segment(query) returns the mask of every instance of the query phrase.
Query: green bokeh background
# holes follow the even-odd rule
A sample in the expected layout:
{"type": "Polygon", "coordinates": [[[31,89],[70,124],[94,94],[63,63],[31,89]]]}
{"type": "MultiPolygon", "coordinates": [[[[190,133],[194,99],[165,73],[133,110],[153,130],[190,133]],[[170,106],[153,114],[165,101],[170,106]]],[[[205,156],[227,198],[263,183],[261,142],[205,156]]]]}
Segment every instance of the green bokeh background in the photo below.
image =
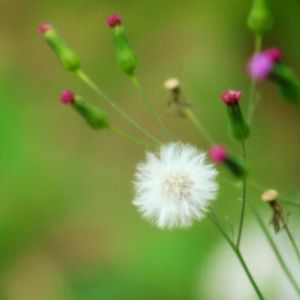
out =
{"type": "MultiPolygon", "coordinates": [[[[143,220],[131,203],[133,195],[131,183],[136,164],[144,158],[144,148],[131,144],[110,132],[91,131],[71,109],[60,105],[59,94],[64,88],[71,88],[96,104],[99,99],[82,83],[61,68],[37,30],[39,23],[51,22],[79,54],[84,68],[99,85],[137,120],[154,133],[160,134],[127,77],[118,70],[114,56],[111,33],[105,25],[106,16],[118,11],[123,17],[130,40],[139,59],[138,76],[175,139],[192,143],[206,150],[207,144],[188,121],[165,113],[168,94],[163,88],[164,79],[175,76],[180,78],[186,98],[196,103],[198,115],[216,141],[226,144],[239,154],[239,146],[228,138],[225,109],[220,103],[219,95],[222,90],[230,88],[242,89],[247,98],[250,83],[245,71],[246,61],[253,49],[253,37],[245,25],[251,4],[251,0],[194,0],[190,1],[168,0],[164,1],[54,0],[50,1],[30,0],[0,0],[0,192],[0,273],[1,299],[15,300],[154,299],[205,299],[198,287],[203,275],[201,271],[212,250],[223,241],[207,219],[188,230],[160,231],[143,220]]],[[[264,187],[275,187],[284,194],[295,198],[299,191],[300,121],[299,111],[281,101],[274,86],[268,83],[261,86],[263,96],[255,116],[248,153],[252,176],[264,187]]],[[[273,31],[266,36],[265,45],[282,47],[287,62],[300,72],[299,38],[300,20],[300,2],[296,0],[271,0],[271,5],[275,20],[273,31]]],[[[223,184],[215,209],[236,223],[239,210],[238,191],[223,184]]],[[[136,134],[122,119],[103,104],[109,113],[112,123],[136,134]]],[[[296,208],[291,223],[297,236],[297,214],[296,208]]],[[[259,194],[251,190],[250,195],[255,202],[259,194]]],[[[260,205],[268,221],[270,211],[260,205]]],[[[246,227],[251,223],[251,215],[247,214],[246,227]]]]}

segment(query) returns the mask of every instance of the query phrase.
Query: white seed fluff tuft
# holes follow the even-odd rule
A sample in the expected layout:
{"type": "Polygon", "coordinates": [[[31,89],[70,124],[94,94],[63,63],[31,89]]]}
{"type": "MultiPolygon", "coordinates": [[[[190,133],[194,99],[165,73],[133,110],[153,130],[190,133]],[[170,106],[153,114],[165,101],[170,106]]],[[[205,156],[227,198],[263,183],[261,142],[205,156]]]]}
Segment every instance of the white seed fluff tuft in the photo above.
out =
{"type": "Polygon", "coordinates": [[[147,153],[146,161],[138,164],[134,182],[135,196],[133,203],[147,220],[153,222],[160,228],[186,228],[191,226],[194,220],[201,220],[205,215],[209,207],[210,202],[215,199],[218,188],[216,180],[217,172],[213,165],[206,163],[206,154],[197,150],[194,146],[178,143],[171,143],[161,147],[158,154],[147,153]]]}

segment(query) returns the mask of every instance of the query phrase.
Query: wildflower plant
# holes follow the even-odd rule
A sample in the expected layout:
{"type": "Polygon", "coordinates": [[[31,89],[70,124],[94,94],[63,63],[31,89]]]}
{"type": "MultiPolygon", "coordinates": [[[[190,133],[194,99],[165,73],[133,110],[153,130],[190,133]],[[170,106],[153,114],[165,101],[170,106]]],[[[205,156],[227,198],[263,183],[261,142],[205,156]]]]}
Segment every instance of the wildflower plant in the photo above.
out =
{"type": "Polygon", "coordinates": [[[283,100],[300,108],[300,81],[292,69],[284,63],[282,51],[276,47],[263,49],[263,37],[272,28],[273,16],[267,0],[254,0],[248,19],[248,26],[255,38],[255,51],[245,64],[250,80],[250,89],[247,109],[243,110],[240,104],[243,94],[240,90],[231,89],[221,92],[220,96],[228,117],[229,136],[241,146],[240,154],[234,153],[228,146],[217,144],[195,113],[193,104],[185,99],[180,81],[176,78],[167,79],[164,85],[169,94],[168,106],[171,112],[177,112],[177,116],[184,117],[192,123],[210,147],[199,150],[199,146],[187,144],[173,139],[145,92],[136,74],[137,65],[137,57],[129,42],[121,16],[116,14],[107,18],[106,23],[112,31],[114,47],[117,63],[121,71],[126,74],[148,109],[161,132],[161,137],[157,137],[135,120],[111,98],[82,70],[79,57],[50,24],[41,24],[39,31],[57,56],[62,67],[75,75],[105,101],[145,138],[140,139],[111,124],[108,114],[71,90],[66,90],[61,93],[61,102],[73,108],[93,130],[110,130],[131,142],[140,145],[146,153],[145,162],[138,163],[133,181],[134,198],[132,203],[145,219],[161,229],[187,228],[207,217],[227,242],[235,254],[254,289],[258,299],[265,299],[259,282],[253,277],[241,250],[246,209],[249,209],[261,228],[291,285],[300,297],[300,288],[285,262],[265,221],[256,207],[259,199],[248,200],[248,189],[254,189],[262,193],[262,201],[271,207],[272,214],[271,223],[277,234],[285,230],[297,257],[300,262],[299,248],[288,225],[288,215],[277,191],[273,190],[264,191],[251,177],[251,166],[247,164],[247,143],[251,136],[251,125],[256,106],[256,98],[264,81],[270,80],[277,85],[283,100]],[[240,210],[237,234],[233,239],[221,222],[221,217],[213,210],[213,203],[217,198],[219,183],[217,167],[225,167],[232,175],[232,188],[241,188],[241,205],[235,209],[240,210]],[[207,162],[209,156],[212,162],[207,162]]]}

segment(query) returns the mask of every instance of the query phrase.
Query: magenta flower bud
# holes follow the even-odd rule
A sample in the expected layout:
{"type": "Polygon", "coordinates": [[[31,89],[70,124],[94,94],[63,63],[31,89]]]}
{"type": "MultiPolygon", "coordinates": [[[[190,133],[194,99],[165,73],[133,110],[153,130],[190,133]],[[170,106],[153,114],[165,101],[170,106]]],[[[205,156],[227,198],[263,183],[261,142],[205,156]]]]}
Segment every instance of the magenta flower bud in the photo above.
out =
{"type": "Polygon", "coordinates": [[[274,64],[273,57],[267,53],[263,52],[253,55],[248,64],[248,72],[251,77],[256,81],[261,81],[267,79],[271,73],[273,69],[274,64]]]}
{"type": "Polygon", "coordinates": [[[64,90],[61,94],[60,98],[62,103],[66,105],[71,104],[73,104],[75,101],[75,95],[73,91],[69,90],[64,90]]]}
{"type": "Polygon", "coordinates": [[[269,48],[264,51],[264,54],[268,55],[270,59],[271,58],[274,64],[275,63],[276,63],[281,61],[283,56],[282,52],[279,48],[275,47],[271,48],[269,48]]]}
{"type": "Polygon", "coordinates": [[[121,25],[122,21],[122,20],[121,16],[117,14],[112,14],[114,15],[109,16],[106,21],[107,25],[112,28],[116,26],[121,25]]]}
{"type": "Polygon", "coordinates": [[[217,164],[223,165],[236,177],[240,179],[246,176],[246,170],[242,162],[238,159],[230,154],[225,146],[221,145],[215,145],[211,147],[209,151],[209,155],[212,161],[217,164]]]}
{"type": "Polygon", "coordinates": [[[228,152],[226,148],[224,146],[220,145],[213,145],[209,151],[209,155],[212,161],[218,164],[223,163],[228,159],[228,152]]]}
{"type": "Polygon", "coordinates": [[[43,23],[45,24],[41,24],[38,29],[38,32],[41,34],[43,34],[49,30],[53,28],[53,27],[52,25],[48,23],[43,23]]]}
{"type": "Polygon", "coordinates": [[[227,105],[233,105],[239,103],[240,100],[242,96],[242,92],[237,90],[227,90],[229,91],[224,91],[221,95],[221,100],[227,105]]]}

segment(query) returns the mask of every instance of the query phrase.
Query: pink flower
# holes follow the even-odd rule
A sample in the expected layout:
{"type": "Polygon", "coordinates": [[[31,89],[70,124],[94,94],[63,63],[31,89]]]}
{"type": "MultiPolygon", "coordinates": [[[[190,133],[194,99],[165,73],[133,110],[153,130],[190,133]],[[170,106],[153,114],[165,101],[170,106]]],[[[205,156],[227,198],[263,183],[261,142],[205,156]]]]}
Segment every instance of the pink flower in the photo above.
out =
{"type": "Polygon", "coordinates": [[[69,104],[73,104],[75,101],[75,95],[73,91],[69,90],[64,90],[61,94],[60,98],[62,103],[67,105],[69,104]]]}
{"type": "Polygon", "coordinates": [[[253,79],[257,81],[261,81],[267,79],[271,73],[273,68],[274,62],[271,56],[264,52],[260,52],[262,53],[255,54],[250,60],[248,66],[248,72],[253,79]]]}
{"type": "Polygon", "coordinates": [[[215,145],[210,148],[209,153],[211,160],[216,163],[221,163],[225,162],[228,158],[228,152],[226,148],[224,146],[220,145],[215,145]]]}
{"type": "Polygon", "coordinates": [[[122,22],[121,16],[117,14],[112,14],[114,15],[109,16],[106,21],[106,22],[108,26],[113,28],[114,27],[120,25],[122,22]]]}
{"type": "Polygon", "coordinates": [[[224,91],[221,95],[221,100],[227,105],[233,105],[239,102],[241,97],[242,97],[242,92],[237,90],[227,90],[229,91],[224,91]]]}
{"type": "Polygon", "coordinates": [[[45,24],[41,24],[38,29],[38,32],[41,34],[43,34],[47,31],[53,28],[53,27],[52,25],[48,23],[43,23],[45,24]]]}
{"type": "Polygon", "coordinates": [[[270,57],[274,63],[276,63],[282,60],[283,55],[281,50],[279,48],[275,47],[271,48],[269,48],[264,51],[264,53],[270,57]]]}
{"type": "Polygon", "coordinates": [[[282,60],[282,52],[279,48],[273,47],[274,48],[269,48],[263,51],[252,56],[248,64],[248,72],[253,79],[257,81],[261,81],[267,79],[272,72],[274,65],[275,64],[282,60]]]}

